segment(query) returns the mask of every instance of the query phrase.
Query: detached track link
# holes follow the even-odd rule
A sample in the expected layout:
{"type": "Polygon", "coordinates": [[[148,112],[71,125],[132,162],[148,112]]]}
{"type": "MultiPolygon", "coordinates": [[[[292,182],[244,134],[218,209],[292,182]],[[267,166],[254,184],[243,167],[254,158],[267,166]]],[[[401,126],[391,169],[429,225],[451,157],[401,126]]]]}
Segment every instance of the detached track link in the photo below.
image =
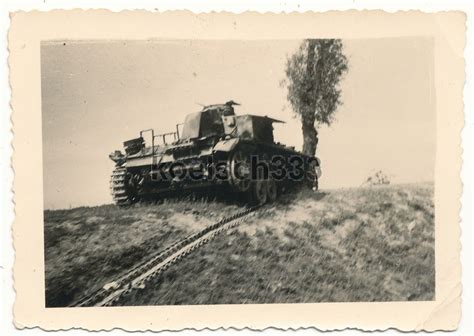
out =
{"type": "Polygon", "coordinates": [[[117,302],[123,294],[129,294],[132,290],[144,288],[147,282],[160,274],[172,265],[177,263],[187,255],[208,242],[221,233],[238,225],[249,215],[261,207],[255,206],[221,220],[196,233],[190,235],[159,252],[152,257],[139,263],[117,279],[109,283],[102,288],[84,297],[69,306],[72,307],[99,306],[109,306],[117,302]]]}

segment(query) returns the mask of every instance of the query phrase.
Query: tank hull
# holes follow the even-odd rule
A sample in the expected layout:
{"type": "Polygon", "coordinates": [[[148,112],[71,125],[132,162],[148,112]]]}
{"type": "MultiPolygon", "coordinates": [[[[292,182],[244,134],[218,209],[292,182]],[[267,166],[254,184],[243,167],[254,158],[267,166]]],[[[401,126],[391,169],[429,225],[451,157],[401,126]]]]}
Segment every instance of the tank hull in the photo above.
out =
{"type": "MultiPolygon", "coordinates": [[[[189,192],[198,191],[214,194],[218,197],[223,193],[231,193],[238,197],[253,203],[262,201],[255,193],[256,184],[269,183],[276,186],[278,194],[296,185],[302,184],[312,188],[317,188],[317,174],[312,180],[308,173],[309,165],[306,164],[311,158],[288,147],[277,144],[259,143],[235,139],[231,142],[228,138],[227,142],[217,141],[203,147],[191,146],[184,152],[183,149],[166,152],[152,152],[148,149],[144,151],[148,155],[138,155],[127,160],[119,168],[119,179],[115,170],[112,176],[112,194],[116,203],[120,205],[127,205],[148,197],[167,197],[173,195],[185,195],[189,192]],[[249,170],[241,176],[232,168],[244,161],[250,164],[249,170]],[[294,158],[300,159],[302,163],[295,173],[294,158]],[[284,177],[281,170],[286,170],[284,177]],[[239,155],[240,161],[234,159],[239,155]],[[289,175],[293,170],[294,176],[289,175]],[[123,195],[125,190],[128,195],[123,195]]],[[[270,199],[274,198],[272,191],[270,199]]]]}
{"type": "Polygon", "coordinates": [[[124,142],[125,154],[117,150],[108,156],[117,164],[111,179],[111,189],[113,198],[118,205],[127,205],[149,196],[163,196],[171,194],[179,194],[183,195],[192,190],[206,190],[229,193],[239,195],[254,203],[262,203],[275,200],[278,194],[289,187],[300,184],[304,184],[312,188],[317,188],[320,171],[319,160],[307,156],[290,147],[274,142],[273,125],[282,121],[259,115],[236,115],[232,107],[238,103],[231,101],[223,104],[205,106],[202,111],[188,114],[183,124],[178,124],[174,133],[155,134],[153,129],[142,130],[139,137],[124,142]],[[151,139],[151,145],[146,146],[144,137],[147,133],[151,139]],[[166,142],[171,136],[175,140],[171,143],[166,142]],[[183,125],[181,132],[178,125],[183,125]],[[163,143],[157,145],[158,140],[163,143]]]}

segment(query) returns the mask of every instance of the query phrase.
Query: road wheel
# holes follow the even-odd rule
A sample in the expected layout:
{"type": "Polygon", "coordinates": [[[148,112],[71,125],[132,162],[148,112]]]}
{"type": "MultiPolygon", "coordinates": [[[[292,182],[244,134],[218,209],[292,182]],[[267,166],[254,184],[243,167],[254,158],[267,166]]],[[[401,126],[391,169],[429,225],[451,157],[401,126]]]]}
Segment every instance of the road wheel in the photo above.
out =
{"type": "Polygon", "coordinates": [[[267,195],[268,197],[267,190],[267,185],[268,185],[267,181],[266,181],[262,179],[258,179],[258,180],[252,182],[251,187],[251,197],[252,203],[259,205],[265,204],[267,201],[267,195]]]}
{"type": "Polygon", "coordinates": [[[272,202],[276,201],[276,200],[278,196],[278,188],[276,182],[272,179],[270,178],[267,182],[266,180],[267,190],[267,200],[272,203],[272,202]]]}
{"type": "Polygon", "coordinates": [[[239,192],[246,192],[250,189],[251,185],[251,169],[250,156],[241,149],[238,149],[232,156],[229,163],[229,170],[231,183],[234,188],[239,192]]]}

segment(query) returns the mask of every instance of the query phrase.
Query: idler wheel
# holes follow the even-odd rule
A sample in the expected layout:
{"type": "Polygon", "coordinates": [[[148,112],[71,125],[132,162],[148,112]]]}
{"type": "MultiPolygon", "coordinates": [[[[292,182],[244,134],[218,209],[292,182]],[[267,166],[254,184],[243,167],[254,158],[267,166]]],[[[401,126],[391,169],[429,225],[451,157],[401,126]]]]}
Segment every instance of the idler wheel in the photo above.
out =
{"type": "Polygon", "coordinates": [[[317,163],[314,161],[311,162],[308,167],[306,171],[305,177],[306,181],[306,185],[310,188],[314,190],[318,190],[318,179],[321,174],[321,169],[318,163],[319,163],[319,158],[317,163]]]}

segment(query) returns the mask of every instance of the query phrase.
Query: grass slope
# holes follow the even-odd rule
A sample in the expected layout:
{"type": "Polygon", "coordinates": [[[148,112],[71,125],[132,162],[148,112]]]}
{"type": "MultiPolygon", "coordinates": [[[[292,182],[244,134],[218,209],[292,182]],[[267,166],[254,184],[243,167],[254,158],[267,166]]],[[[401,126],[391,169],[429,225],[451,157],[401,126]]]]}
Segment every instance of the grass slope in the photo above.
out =
{"type": "MultiPolygon", "coordinates": [[[[315,193],[307,191],[294,195],[285,195],[278,203],[259,212],[256,216],[239,227],[219,236],[148,284],[144,290],[134,292],[122,301],[124,305],[207,304],[378,301],[434,300],[435,277],[434,264],[434,219],[433,188],[431,184],[412,185],[338,190],[315,193]]],[[[194,203],[180,201],[157,205],[146,205],[123,210],[110,206],[45,212],[46,254],[46,287],[47,303],[51,306],[64,305],[81,295],[88,286],[102,285],[144,255],[168,244],[188,233],[199,229],[221,217],[238,210],[236,206],[213,202],[194,203]]]]}

